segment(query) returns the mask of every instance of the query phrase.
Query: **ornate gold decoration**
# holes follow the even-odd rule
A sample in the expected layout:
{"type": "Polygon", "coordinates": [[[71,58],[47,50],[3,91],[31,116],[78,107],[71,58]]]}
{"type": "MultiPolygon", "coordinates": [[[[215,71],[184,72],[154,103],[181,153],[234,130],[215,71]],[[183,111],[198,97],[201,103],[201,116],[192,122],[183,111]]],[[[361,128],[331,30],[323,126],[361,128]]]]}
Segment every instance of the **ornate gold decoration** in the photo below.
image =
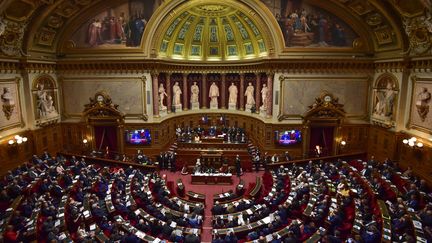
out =
{"type": "Polygon", "coordinates": [[[209,4],[205,5],[201,5],[196,7],[204,11],[213,12],[219,12],[224,10],[227,9],[227,6],[214,4],[209,4]]]}
{"type": "Polygon", "coordinates": [[[419,55],[430,54],[432,53],[432,15],[428,12],[426,10],[424,15],[411,18],[405,18],[404,23],[404,27],[409,39],[409,48],[408,53],[415,55],[419,55]]]}
{"type": "Polygon", "coordinates": [[[5,116],[7,120],[10,120],[11,117],[14,109],[15,107],[14,103],[13,105],[9,104],[3,104],[2,107],[3,108],[2,111],[3,111],[5,116]]]}
{"type": "Polygon", "coordinates": [[[20,23],[5,19],[1,21],[5,28],[2,35],[0,35],[0,49],[5,55],[10,56],[21,56],[23,53],[22,48],[22,44],[24,33],[26,26],[24,23],[20,23]]]}
{"type": "Polygon", "coordinates": [[[309,106],[309,109],[304,116],[305,119],[308,120],[312,118],[317,118],[324,119],[331,118],[340,119],[345,117],[345,112],[343,108],[344,104],[339,104],[338,99],[339,98],[335,98],[330,92],[324,91],[319,97],[315,98],[315,103],[309,106]]]}
{"type": "Polygon", "coordinates": [[[122,122],[123,122],[125,115],[118,109],[118,105],[113,103],[110,96],[104,91],[98,91],[94,96],[89,98],[89,103],[85,105],[83,115],[87,120],[92,119],[97,119],[97,120],[114,118],[122,122]]]}

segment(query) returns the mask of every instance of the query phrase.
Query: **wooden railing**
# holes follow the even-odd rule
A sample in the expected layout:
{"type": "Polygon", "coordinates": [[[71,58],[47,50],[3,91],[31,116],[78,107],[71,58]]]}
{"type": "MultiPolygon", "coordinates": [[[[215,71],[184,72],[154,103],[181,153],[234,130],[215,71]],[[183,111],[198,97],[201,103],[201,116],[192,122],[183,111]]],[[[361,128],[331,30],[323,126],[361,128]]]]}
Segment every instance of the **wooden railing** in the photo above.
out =
{"type": "Polygon", "coordinates": [[[336,155],[334,156],[316,157],[306,159],[296,160],[289,161],[285,162],[271,163],[267,165],[270,168],[275,168],[280,166],[281,165],[285,166],[293,163],[297,163],[301,164],[302,163],[306,163],[310,161],[316,162],[321,160],[327,162],[334,162],[338,160],[339,159],[345,160],[358,159],[365,159],[367,153],[365,152],[357,152],[355,153],[351,153],[336,155]]]}
{"type": "Polygon", "coordinates": [[[63,152],[58,153],[58,154],[63,156],[69,160],[72,156],[76,156],[74,157],[79,160],[82,158],[84,158],[86,162],[96,163],[104,165],[116,166],[127,167],[131,166],[134,168],[146,170],[156,170],[158,166],[152,165],[144,165],[132,162],[125,161],[121,161],[103,158],[94,157],[76,154],[63,152]]]}

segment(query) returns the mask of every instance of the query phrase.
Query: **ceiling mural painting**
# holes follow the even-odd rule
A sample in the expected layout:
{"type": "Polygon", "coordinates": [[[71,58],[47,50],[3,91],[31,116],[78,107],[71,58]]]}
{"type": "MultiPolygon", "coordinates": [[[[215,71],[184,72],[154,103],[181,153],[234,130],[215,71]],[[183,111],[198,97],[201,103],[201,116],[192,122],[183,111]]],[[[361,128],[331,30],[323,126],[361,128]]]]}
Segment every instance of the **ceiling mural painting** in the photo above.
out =
{"type": "Polygon", "coordinates": [[[353,31],[351,27],[339,18],[332,14],[320,8],[311,5],[302,0],[274,1],[268,1],[262,0],[273,13],[282,31],[286,47],[352,47],[354,40],[358,38],[358,35],[353,31]]]}
{"type": "MultiPolygon", "coordinates": [[[[140,0],[6,0],[0,2],[0,31],[1,51],[3,55],[17,57],[38,52],[43,53],[63,52],[67,49],[99,50],[139,49],[137,43],[145,38],[139,35],[149,25],[150,17],[156,12],[170,19],[174,15],[179,18],[178,7],[185,5],[195,5],[196,9],[188,11],[190,16],[197,15],[193,20],[184,18],[171,29],[179,42],[167,46],[167,52],[179,53],[184,56],[228,57],[237,58],[249,52],[259,56],[266,52],[272,53],[273,47],[266,45],[265,36],[278,34],[285,39],[286,48],[282,51],[287,53],[296,48],[330,48],[334,50],[350,47],[358,51],[384,52],[403,49],[409,55],[426,55],[432,53],[432,31],[431,0],[381,0],[280,0],[234,1],[249,11],[233,12],[235,17],[218,15],[222,10],[217,5],[225,6],[228,1],[231,8],[235,5],[230,1],[140,0]],[[215,45],[205,49],[197,42],[211,39],[208,31],[212,31],[211,38],[227,44],[222,46],[215,45]],[[254,25],[260,16],[265,19],[264,26],[254,25]],[[154,10],[163,4],[167,6],[176,6],[174,13],[172,8],[154,10]],[[195,34],[190,47],[185,43],[191,40],[190,32],[195,34]],[[209,13],[215,14],[213,21],[209,13]],[[263,32],[263,28],[272,30],[263,32]],[[199,10],[198,5],[204,6],[199,10]]],[[[166,45],[166,38],[159,43],[152,42],[152,50],[157,51],[166,45]]],[[[165,18],[159,18],[158,23],[151,26],[159,30],[159,26],[165,18]]],[[[163,33],[150,32],[155,36],[167,34],[165,28],[163,33]]]]}
{"type": "Polygon", "coordinates": [[[75,48],[103,48],[108,49],[115,48],[138,47],[141,45],[141,41],[143,34],[148,22],[156,8],[158,8],[161,2],[156,0],[129,0],[129,1],[119,6],[108,8],[103,11],[96,14],[83,24],[81,25],[68,42],[69,47],[75,48]]]}

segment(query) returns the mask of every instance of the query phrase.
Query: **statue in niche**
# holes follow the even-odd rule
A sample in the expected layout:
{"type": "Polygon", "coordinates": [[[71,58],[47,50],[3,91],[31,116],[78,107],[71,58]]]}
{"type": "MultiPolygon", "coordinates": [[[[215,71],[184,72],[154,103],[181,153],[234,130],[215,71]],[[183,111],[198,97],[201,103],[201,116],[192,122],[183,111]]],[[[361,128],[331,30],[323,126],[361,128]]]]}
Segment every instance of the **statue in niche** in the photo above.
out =
{"type": "Polygon", "coordinates": [[[417,94],[416,106],[417,110],[417,111],[422,122],[423,122],[426,120],[428,112],[429,112],[429,104],[431,100],[431,94],[426,87],[421,88],[421,92],[417,94]]]}
{"type": "Polygon", "coordinates": [[[199,101],[199,85],[198,87],[197,82],[193,82],[193,85],[191,87],[191,97],[190,99],[191,103],[198,103],[199,101]]]}
{"type": "Polygon", "coordinates": [[[214,81],[210,87],[209,94],[209,98],[211,98],[211,100],[210,102],[211,106],[216,106],[216,108],[218,104],[219,90],[219,89],[215,82],[214,81]]]}
{"type": "Polygon", "coordinates": [[[228,92],[229,90],[229,104],[233,104],[236,105],[237,103],[238,91],[237,86],[233,83],[232,82],[231,87],[230,85],[228,92]]]}
{"type": "Polygon", "coordinates": [[[159,110],[166,110],[167,108],[164,104],[164,98],[167,97],[167,96],[163,83],[161,83],[158,90],[159,96],[159,110]]]}
{"type": "Polygon", "coordinates": [[[263,84],[263,86],[261,90],[262,104],[262,106],[260,108],[261,110],[266,111],[268,107],[268,94],[269,90],[266,84],[263,84]]]}
{"type": "Polygon", "coordinates": [[[174,86],[173,87],[173,105],[175,106],[179,106],[183,105],[181,103],[181,97],[182,91],[180,87],[178,82],[175,82],[174,86]]]}
{"type": "Polygon", "coordinates": [[[15,102],[12,94],[9,87],[4,87],[3,90],[3,94],[1,95],[1,99],[3,103],[3,111],[5,115],[7,120],[8,120],[11,118],[13,111],[15,107],[15,102]]]}
{"type": "Polygon", "coordinates": [[[377,96],[378,101],[375,106],[374,110],[374,114],[380,116],[391,118],[393,114],[394,101],[396,97],[397,91],[395,91],[391,81],[387,81],[386,89],[377,91],[376,98],[377,96]]]}
{"type": "Polygon", "coordinates": [[[39,83],[37,86],[37,92],[36,90],[37,101],[36,106],[37,104],[37,110],[40,118],[44,118],[51,117],[58,114],[53,104],[54,102],[51,96],[44,89],[44,84],[39,83]]]}
{"type": "Polygon", "coordinates": [[[254,92],[254,87],[251,82],[249,82],[244,95],[246,96],[246,105],[249,109],[253,106],[255,105],[254,92]]]}

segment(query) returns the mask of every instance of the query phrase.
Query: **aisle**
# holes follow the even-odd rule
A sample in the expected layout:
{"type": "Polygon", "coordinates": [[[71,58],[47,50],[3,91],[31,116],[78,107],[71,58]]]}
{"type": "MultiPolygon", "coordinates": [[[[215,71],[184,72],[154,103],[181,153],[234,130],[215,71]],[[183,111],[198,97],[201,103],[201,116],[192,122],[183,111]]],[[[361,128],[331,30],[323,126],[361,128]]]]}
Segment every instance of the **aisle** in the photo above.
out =
{"type": "MultiPolygon", "coordinates": [[[[240,178],[236,176],[233,176],[233,185],[191,185],[191,175],[183,175],[179,172],[160,171],[160,173],[166,175],[166,180],[174,182],[174,185],[176,185],[176,179],[181,178],[185,187],[185,192],[192,191],[206,195],[205,207],[204,214],[204,218],[201,237],[201,242],[211,242],[212,238],[212,222],[212,216],[211,209],[213,206],[213,198],[214,194],[219,193],[223,193],[231,190],[235,191],[235,187],[240,182],[240,178]]],[[[264,172],[262,171],[257,173],[253,172],[246,173],[241,177],[245,182],[245,190],[247,191],[249,183],[255,183],[256,176],[262,176],[264,172]]]]}

